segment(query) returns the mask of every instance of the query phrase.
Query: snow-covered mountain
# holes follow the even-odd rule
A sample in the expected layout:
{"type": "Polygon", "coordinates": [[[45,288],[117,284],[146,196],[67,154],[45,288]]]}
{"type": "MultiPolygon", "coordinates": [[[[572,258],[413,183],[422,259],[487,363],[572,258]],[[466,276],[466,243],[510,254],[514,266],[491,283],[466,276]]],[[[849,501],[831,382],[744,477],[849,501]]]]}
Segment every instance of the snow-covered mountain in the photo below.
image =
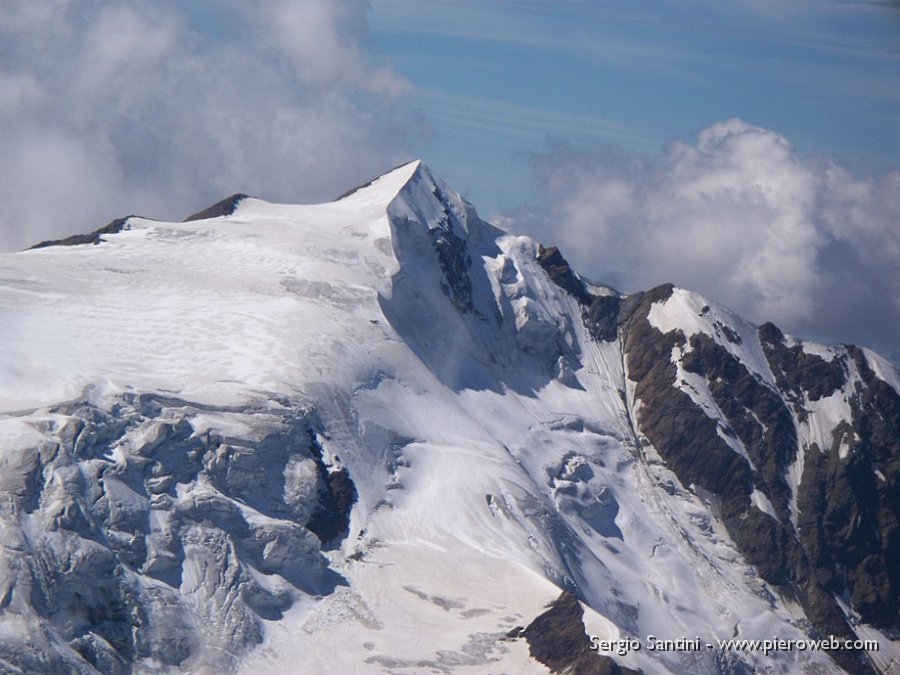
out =
{"type": "Polygon", "coordinates": [[[179,224],[129,217],[95,232],[0,258],[0,671],[33,673],[220,672],[326,673],[375,672],[512,673],[542,672],[749,673],[891,672],[899,667],[898,598],[900,591],[900,373],[865,348],[816,345],[785,336],[772,324],[755,327],[714,302],[668,285],[626,296],[576,275],[557,250],[494,228],[422,164],[413,161],[328,204],[290,207],[236,195],[179,224]],[[719,647],[726,639],[804,640],[830,636],[878,641],[879,650],[815,651],[802,642],[768,653],[719,647]],[[683,637],[682,650],[651,649],[683,637]]]}

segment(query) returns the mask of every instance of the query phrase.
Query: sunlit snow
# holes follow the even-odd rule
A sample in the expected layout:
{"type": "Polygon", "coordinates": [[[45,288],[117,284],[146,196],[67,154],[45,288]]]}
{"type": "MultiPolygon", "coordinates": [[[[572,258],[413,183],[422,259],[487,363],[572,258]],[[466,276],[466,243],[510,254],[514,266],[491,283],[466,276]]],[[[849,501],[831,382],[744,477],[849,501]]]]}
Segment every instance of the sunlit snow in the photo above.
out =
{"type": "MultiPolygon", "coordinates": [[[[573,299],[539,270],[534,241],[501,233],[480,220],[469,205],[416,161],[333,203],[293,207],[246,198],[231,216],[184,223],[165,223],[136,218],[100,246],[52,247],[0,257],[0,411],[14,416],[0,420],[4,448],[41,442],[40,409],[80,397],[113,397],[125,392],[154,392],[205,405],[191,421],[197,434],[210,427],[237,438],[254,434],[247,419],[216,408],[262,401],[296,401],[315,406],[325,431],[323,450],[342,459],[359,491],[348,538],[328,558],[346,583],[328,596],[299,598],[281,620],[267,622],[263,644],[244,658],[242,672],[355,672],[420,668],[450,672],[544,672],[522,643],[499,639],[517,625],[527,624],[565,587],[580,589],[589,607],[587,628],[610,636],[803,637],[798,610],[762,582],[742,560],[708,507],[670,473],[636,437],[626,402],[631,392],[617,341],[598,343],[587,334],[573,299]],[[462,312],[444,287],[429,235],[446,220],[471,253],[471,311],[462,312]]],[[[752,327],[717,305],[677,289],[667,302],[654,305],[649,319],[658,329],[710,334],[768,384],[775,382],[752,327]],[[739,331],[740,345],[717,337],[717,320],[739,331]]],[[[710,672],[717,668],[713,652],[617,656],[618,662],[653,673],[710,672]]],[[[834,670],[825,654],[792,652],[764,662],[771,672],[792,673],[803,667],[834,670]]],[[[825,441],[832,416],[846,414],[841,392],[815,407],[824,427],[807,429],[805,441],[825,441]]],[[[685,391],[713,417],[718,414],[703,383],[678,370],[685,391]]],[[[178,500],[201,498],[207,488],[201,479],[178,487],[178,500]]],[[[754,491],[753,505],[775,518],[769,499],[754,491]]],[[[263,517],[236,503],[249,521],[263,517]]],[[[185,585],[203,571],[189,566],[185,585]]],[[[15,464],[15,455],[5,454],[2,468],[15,464]]],[[[723,436],[743,456],[739,441],[723,436]]]]}

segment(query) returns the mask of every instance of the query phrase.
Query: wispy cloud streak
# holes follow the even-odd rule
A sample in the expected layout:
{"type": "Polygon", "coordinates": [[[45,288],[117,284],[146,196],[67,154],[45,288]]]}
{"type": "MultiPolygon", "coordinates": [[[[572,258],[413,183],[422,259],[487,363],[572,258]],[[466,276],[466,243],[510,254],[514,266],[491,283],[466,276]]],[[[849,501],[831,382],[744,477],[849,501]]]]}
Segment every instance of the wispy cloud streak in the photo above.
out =
{"type": "Polygon", "coordinates": [[[803,335],[855,341],[880,349],[896,360],[900,355],[896,343],[900,322],[900,170],[862,176],[833,160],[801,156],[787,138],[773,131],[733,119],[704,128],[691,143],[676,142],[654,158],[602,147],[577,150],[561,143],[533,160],[539,207],[514,214],[513,221],[545,242],[559,244],[580,270],[629,291],[670,281],[728,304],[754,321],[774,320],[789,331],[803,335]]]}

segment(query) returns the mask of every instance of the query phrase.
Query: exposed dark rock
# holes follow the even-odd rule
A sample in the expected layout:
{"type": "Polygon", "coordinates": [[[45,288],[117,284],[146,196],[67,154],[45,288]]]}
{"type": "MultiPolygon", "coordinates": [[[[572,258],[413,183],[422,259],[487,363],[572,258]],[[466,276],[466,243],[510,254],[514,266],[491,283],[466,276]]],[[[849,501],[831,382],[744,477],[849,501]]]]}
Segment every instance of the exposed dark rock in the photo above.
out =
{"type": "Polygon", "coordinates": [[[548,610],[533,620],[524,630],[516,629],[507,635],[512,638],[524,636],[528,643],[531,656],[555,673],[569,673],[573,675],[637,675],[642,672],[618,665],[613,658],[593,651],[583,623],[583,610],[576,596],[568,591],[563,591],[561,595],[549,606],[548,610]]]}
{"type": "Polygon", "coordinates": [[[512,629],[506,634],[505,638],[509,640],[514,640],[524,636],[524,626],[517,626],[512,629]]]}
{"type": "Polygon", "coordinates": [[[593,297],[587,290],[584,284],[571,268],[556,246],[546,248],[539,244],[537,261],[554,283],[574,297],[582,305],[590,305],[593,297]]]}
{"type": "Polygon", "coordinates": [[[737,435],[758,473],[753,480],[769,498],[783,523],[789,520],[790,489],[784,477],[797,452],[797,437],[793,419],[782,398],[775,392],[761,383],[738,359],[706,334],[695,334],[690,339],[690,351],[681,359],[684,369],[705,377],[716,405],[726,418],[732,431],[737,435]]]}
{"type": "Polygon", "coordinates": [[[469,270],[471,262],[466,242],[452,230],[450,218],[448,214],[441,222],[443,226],[429,231],[432,239],[444,277],[441,287],[444,292],[453,302],[460,311],[471,312],[473,308],[471,281],[469,277],[469,270]]]}
{"type": "Polygon", "coordinates": [[[465,232],[461,232],[463,227],[455,216],[449,199],[436,184],[432,184],[431,190],[443,209],[443,213],[438,221],[437,226],[428,230],[443,274],[441,289],[461,312],[472,312],[474,308],[473,301],[473,290],[470,272],[472,261],[465,232]]]}
{"type": "Polygon", "coordinates": [[[798,526],[800,539],[816,565],[819,582],[834,594],[848,593],[853,607],[866,622],[884,628],[895,628],[900,622],[900,526],[900,490],[897,485],[900,474],[900,398],[892,388],[875,377],[860,349],[848,346],[848,352],[862,378],[851,401],[852,423],[837,426],[830,449],[813,446],[807,454],[798,500],[799,515],[798,526]],[[840,457],[842,445],[847,456],[840,457]]]}
{"type": "Polygon", "coordinates": [[[726,518],[737,517],[747,511],[753,484],[750,466],[742,457],[733,451],[717,433],[717,424],[682,391],[676,387],[676,369],[671,359],[675,345],[685,346],[686,340],[679,330],[664,335],[648,322],[647,313],[654,302],[665,300],[671,295],[672,285],[664,285],[630,298],[622,305],[625,318],[623,347],[630,378],[635,381],[634,397],[643,403],[638,421],[640,428],[685,486],[697,485],[721,498],[723,514],[726,518]]]}
{"type": "MultiPolygon", "coordinates": [[[[900,470],[900,398],[892,388],[874,376],[862,350],[849,346],[847,352],[861,378],[850,401],[853,419],[843,421],[835,428],[829,448],[814,445],[807,451],[798,498],[798,537],[814,569],[815,579],[821,587],[836,595],[848,594],[853,608],[867,622],[883,628],[895,628],[900,622],[900,568],[895,564],[900,558],[900,492],[897,481],[900,470]]],[[[804,396],[813,402],[846,387],[849,371],[845,357],[838,353],[831,362],[803,351],[801,345],[786,346],[783,334],[771,324],[760,326],[760,337],[767,359],[786,400],[792,401],[799,420],[804,421],[809,413],[801,407],[804,396]]]]}
{"type": "Polygon", "coordinates": [[[766,344],[774,345],[778,343],[783,343],[785,339],[783,332],[774,324],[770,322],[767,322],[758,327],[758,332],[762,344],[765,348],[766,344]]]}
{"type": "Polygon", "coordinates": [[[77,234],[61,239],[43,241],[30,247],[29,250],[43,248],[53,246],[72,246],[86,244],[99,245],[103,240],[103,235],[115,234],[123,230],[129,218],[137,216],[130,215],[126,217],[117,219],[112,221],[108,224],[88,234],[77,234]]]}
{"type": "MultiPolygon", "coordinates": [[[[86,244],[98,245],[104,241],[103,236],[117,233],[125,229],[128,219],[139,216],[131,215],[126,217],[117,219],[98,229],[86,234],[77,234],[61,239],[43,241],[30,247],[29,250],[55,246],[72,246],[86,244]]],[[[211,206],[185,218],[183,222],[186,222],[229,215],[233,213],[240,201],[248,197],[242,193],[237,193],[219,201],[211,206]]]]}
{"type": "Polygon", "coordinates": [[[715,325],[718,332],[725,335],[726,339],[732,343],[737,345],[742,344],[742,338],[733,328],[717,320],[715,325]]]}
{"type": "Polygon", "coordinates": [[[614,341],[618,336],[618,316],[621,304],[621,299],[617,294],[607,296],[595,296],[587,309],[582,312],[582,318],[589,332],[594,339],[601,341],[614,341]]]}
{"type": "Polygon", "coordinates": [[[345,468],[329,468],[324,462],[322,449],[314,435],[310,431],[310,448],[313,453],[320,479],[319,499],[306,526],[311,531],[318,537],[325,547],[346,536],[349,529],[350,513],[358,497],[356,489],[345,468]]]}
{"type": "Polygon", "coordinates": [[[230,215],[234,212],[241,201],[249,196],[242,193],[236,193],[221,200],[210,206],[187,217],[182,221],[185,222],[220,217],[230,215]]]}
{"type": "Polygon", "coordinates": [[[649,310],[649,306],[654,302],[667,300],[671,296],[674,291],[674,286],[670,283],[666,283],[653,288],[647,291],[643,291],[630,294],[624,297],[620,307],[619,321],[623,326],[633,319],[637,311],[643,307],[649,310]],[[649,295],[651,299],[648,305],[646,301],[649,295]]]}
{"type": "MultiPolygon", "coordinates": [[[[858,501],[858,489],[869,495],[874,475],[864,456],[855,461],[867,466],[868,475],[839,483],[837,477],[829,479],[816,460],[807,465],[802,483],[817,491],[804,496],[799,508],[805,520],[800,523],[801,538],[794,530],[789,517],[790,489],[784,477],[799,448],[793,417],[786,401],[798,409],[805,395],[812,399],[828,395],[846,382],[846,370],[838,359],[831,363],[803,352],[800,345],[787,349],[782,333],[770,323],[760,328],[761,341],[781,389],[781,395],[758,380],[740,361],[707,335],[693,335],[689,342],[679,330],[663,334],[646,318],[653,303],[669,298],[673,289],[669,284],[624,298],[619,312],[628,377],[635,382],[634,397],[642,403],[636,423],[683,485],[699,487],[698,494],[712,494],[721,520],[738,548],[767,582],[795,591],[817,635],[855,638],[832,594],[844,591],[837,582],[842,565],[854,548],[846,549],[848,523],[863,531],[879,527],[859,525],[872,512],[859,513],[841,504],[858,501]],[[676,346],[682,349],[681,367],[703,377],[718,409],[728,426],[723,429],[678,387],[672,353],[676,346]],[[750,505],[750,493],[755,488],[765,493],[776,510],[777,520],[750,505]],[[719,432],[739,438],[753,466],[727,445],[719,432]],[[830,526],[837,531],[824,534],[830,526]]],[[[859,537],[864,542],[854,571],[865,580],[859,601],[873,609],[868,616],[885,618],[889,612],[883,598],[891,588],[884,558],[871,557],[878,548],[871,533],[859,537]]],[[[843,651],[830,654],[841,667],[855,673],[872,672],[862,653],[843,651]]],[[[880,405],[890,411],[893,401],[885,390],[880,405]]],[[[897,541],[896,525],[885,528],[897,541]]],[[[889,437],[892,430],[887,428],[880,436],[889,437]]],[[[893,510],[889,521],[899,522],[893,510]]],[[[837,472],[846,472],[846,461],[837,472]]],[[[855,579],[848,570],[848,584],[855,579]]]]}
{"type": "Polygon", "coordinates": [[[771,323],[765,323],[759,329],[759,336],[765,354],[780,390],[793,402],[798,410],[802,403],[804,392],[811,402],[829,396],[847,383],[847,371],[841,357],[837,356],[830,362],[816,355],[804,352],[800,343],[787,348],[783,333],[771,323]]]}
{"type": "Polygon", "coordinates": [[[617,294],[605,295],[594,295],[589,292],[585,284],[575,273],[556,247],[546,248],[539,244],[537,261],[554,283],[574,297],[582,307],[582,321],[594,339],[602,341],[614,341],[618,336],[618,321],[621,299],[617,294]]]}

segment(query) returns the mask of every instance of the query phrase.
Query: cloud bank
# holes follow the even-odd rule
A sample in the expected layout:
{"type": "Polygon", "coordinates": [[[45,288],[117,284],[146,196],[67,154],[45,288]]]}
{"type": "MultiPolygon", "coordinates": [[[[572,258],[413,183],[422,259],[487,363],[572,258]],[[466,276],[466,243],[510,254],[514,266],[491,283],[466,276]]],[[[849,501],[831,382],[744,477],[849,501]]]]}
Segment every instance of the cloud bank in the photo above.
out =
{"type": "Polygon", "coordinates": [[[557,244],[582,273],[629,291],[670,281],[724,303],[756,322],[771,320],[799,336],[857,342],[876,348],[896,360],[900,351],[900,170],[864,177],[827,158],[800,156],[788,139],[774,131],[733,119],[704,128],[691,143],[673,142],[657,157],[649,158],[606,147],[577,150],[559,143],[532,161],[540,206],[513,214],[509,221],[545,242],[557,244]]]}
{"type": "Polygon", "coordinates": [[[0,5],[0,250],[18,249],[42,239],[92,229],[128,212],[163,218],[180,218],[232,192],[242,191],[275,201],[317,201],[327,199],[409,157],[403,150],[423,124],[404,111],[412,86],[387,67],[372,64],[366,53],[367,5],[363,0],[322,0],[206,3],[42,0],[0,5]]]}

